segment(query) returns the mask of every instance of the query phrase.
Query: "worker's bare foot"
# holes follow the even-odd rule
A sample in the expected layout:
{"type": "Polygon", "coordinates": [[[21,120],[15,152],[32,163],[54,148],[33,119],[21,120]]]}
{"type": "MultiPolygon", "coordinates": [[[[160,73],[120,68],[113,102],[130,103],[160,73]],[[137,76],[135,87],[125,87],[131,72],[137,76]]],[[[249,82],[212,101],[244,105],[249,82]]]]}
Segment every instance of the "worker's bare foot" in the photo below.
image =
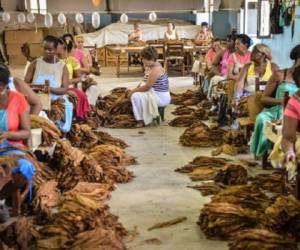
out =
{"type": "Polygon", "coordinates": [[[141,128],[145,126],[143,121],[138,121],[135,126],[137,128],[141,128]]]}

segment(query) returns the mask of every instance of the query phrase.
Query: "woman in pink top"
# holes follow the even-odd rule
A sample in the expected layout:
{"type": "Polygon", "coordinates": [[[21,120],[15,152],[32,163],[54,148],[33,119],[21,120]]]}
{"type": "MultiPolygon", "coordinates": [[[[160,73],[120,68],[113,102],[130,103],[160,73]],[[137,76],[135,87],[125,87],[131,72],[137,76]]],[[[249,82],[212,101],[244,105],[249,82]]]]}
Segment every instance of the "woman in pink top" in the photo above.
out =
{"type": "Polygon", "coordinates": [[[225,80],[227,76],[228,70],[228,63],[230,55],[234,52],[235,44],[235,35],[228,35],[227,38],[226,45],[226,49],[219,52],[216,56],[212,64],[213,64],[214,72],[214,76],[211,78],[208,90],[208,98],[214,97],[215,87],[218,83],[219,82],[225,80]]]}
{"type": "MultiPolygon", "coordinates": [[[[282,135],[283,136],[281,145],[282,149],[285,154],[285,161],[287,162],[291,161],[296,162],[295,143],[297,138],[296,137],[296,133],[300,131],[300,91],[298,90],[294,96],[292,96],[288,102],[284,112],[284,119],[282,135]]],[[[300,84],[300,66],[299,66],[294,69],[293,76],[293,78],[298,87],[300,84]]],[[[299,159],[296,160],[299,161],[299,159]]]]}
{"type": "Polygon", "coordinates": [[[72,52],[72,53],[75,58],[80,62],[81,69],[80,69],[83,74],[89,74],[92,66],[92,59],[90,53],[84,49],[83,44],[84,46],[84,39],[82,35],[79,35],[75,37],[76,50],[75,48],[72,52]]]}
{"type": "Polygon", "coordinates": [[[231,54],[228,60],[228,73],[227,78],[230,79],[237,80],[238,78],[238,74],[245,64],[250,63],[251,59],[251,52],[249,51],[248,50],[252,43],[252,40],[248,36],[244,34],[239,34],[241,35],[237,35],[235,43],[235,52],[231,54]]]}
{"type": "Polygon", "coordinates": [[[209,71],[211,70],[213,65],[213,61],[214,61],[218,53],[220,53],[222,50],[220,41],[221,40],[216,38],[213,42],[211,47],[208,51],[205,57],[205,61],[208,72],[209,71]]]}

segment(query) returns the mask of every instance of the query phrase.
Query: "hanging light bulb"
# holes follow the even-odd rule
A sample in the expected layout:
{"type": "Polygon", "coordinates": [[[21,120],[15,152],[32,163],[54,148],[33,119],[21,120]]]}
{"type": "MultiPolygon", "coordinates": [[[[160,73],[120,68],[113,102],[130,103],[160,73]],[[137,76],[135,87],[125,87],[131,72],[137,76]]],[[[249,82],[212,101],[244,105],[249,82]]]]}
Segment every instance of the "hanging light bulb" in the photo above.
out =
{"type": "Polygon", "coordinates": [[[120,18],[121,23],[125,24],[126,23],[128,22],[128,16],[124,13],[123,13],[120,18]]]}
{"type": "Polygon", "coordinates": [[[47,13],[45,16],[44,23],[47,28],[48,28],[52,27],[53,23],[53,17],[51,13],[47,13]]]}
{"type": "Polygon", "coordinates": [[[10,21],[11,17],[9,13],[8,12],[4,12],[2,16],[2,18],[3,22],[8,23],[10,21]]]}
{"type": "Polygon", "coordinates": [[[33,13],[29,13],[28,15],[27,13],[27,19],[28,23],[32,24],[35,20],[35,15],[33,13]]]}
{"type": "Polygon", "coordinates": [[[19,24],[24,24],[26,21],[26,17],[24,13],[20,13],[19,15],[18,13],[17,19],[19,24]]]}
{"type": "Polygon", "coordinates": [[[157,16],[155,12],[153,10],[149,15],[149,19],[151,22],[155,22],[157,20],[157,16]]]}
{"type": "Polygon", "coordinates": [[[94,12],[92,15],[92,25],[95,29],[99,27],[100,25],[100,14],[98,12],[94,12]]]}
{"type": "Polygon", "coordinates": [[[84,17],[81,13],[77,13],[75,17],[76,22],[79,24],[83,23],[84,21],[84,17]]]}
{"type": "Polygon", "coordinates": [[[58,22],[62,25],[64,25],[66,22],[66,16],[62,13],[61,12],[58,16],[58,22]]]}

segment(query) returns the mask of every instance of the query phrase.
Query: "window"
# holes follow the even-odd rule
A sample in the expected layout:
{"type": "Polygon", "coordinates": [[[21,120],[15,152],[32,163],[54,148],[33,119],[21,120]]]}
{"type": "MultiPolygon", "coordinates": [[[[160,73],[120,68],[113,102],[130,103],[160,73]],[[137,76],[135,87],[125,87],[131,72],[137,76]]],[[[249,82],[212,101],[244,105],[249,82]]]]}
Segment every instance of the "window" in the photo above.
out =
{"type": "Polygon", "coordinates": [[[269,0],[261,0],[259,1],[258,20],[258,37],[262,38],[266,37],[270,37],[270,16],[271,6],[269,0]]]}
{"type": "Polygon", "coordinates": [[[244,21],[244,33],[250,36],[251,37],[256,37],[257,35],[257,21],[258,9],[258,4],[257,0],[245,0],[245,4],[244,21]]]}
{"type": "MultiPolygon", "coordinates": [[[[32,13],[41,14],[43,14],[45,15],[47,13],[47,0],[29,0],[29,5],[26,6],[30,8],[26,8],[32,13]]],[[[27,1],[26,2],[27,4],[27,1]]]]}

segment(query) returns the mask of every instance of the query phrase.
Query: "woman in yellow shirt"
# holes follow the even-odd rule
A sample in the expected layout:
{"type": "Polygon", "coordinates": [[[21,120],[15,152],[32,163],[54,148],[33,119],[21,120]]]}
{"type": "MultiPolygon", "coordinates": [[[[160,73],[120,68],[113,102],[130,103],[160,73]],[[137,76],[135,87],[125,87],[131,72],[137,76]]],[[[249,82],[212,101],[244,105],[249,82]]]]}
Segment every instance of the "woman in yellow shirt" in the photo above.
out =
{"type": "Polygon", "coordinates": [[[57,49],[57,53],[59,58],[65,62],[69,75],[69,87],[68,91],[70,91],[76,94],[77,98],[76,115],[77,118],[81,119],[85,119],[90,111],[90,107],[88,99],[85,93],[81,90],[77,88],[77,84],[82,80],[80,67],[80,63],[79,62],[74,56],[70,55],[71,52],[73,48],[73,42],[69,40],[67,44],[63,39],[59,39],[59,43],[57,49]]]}

